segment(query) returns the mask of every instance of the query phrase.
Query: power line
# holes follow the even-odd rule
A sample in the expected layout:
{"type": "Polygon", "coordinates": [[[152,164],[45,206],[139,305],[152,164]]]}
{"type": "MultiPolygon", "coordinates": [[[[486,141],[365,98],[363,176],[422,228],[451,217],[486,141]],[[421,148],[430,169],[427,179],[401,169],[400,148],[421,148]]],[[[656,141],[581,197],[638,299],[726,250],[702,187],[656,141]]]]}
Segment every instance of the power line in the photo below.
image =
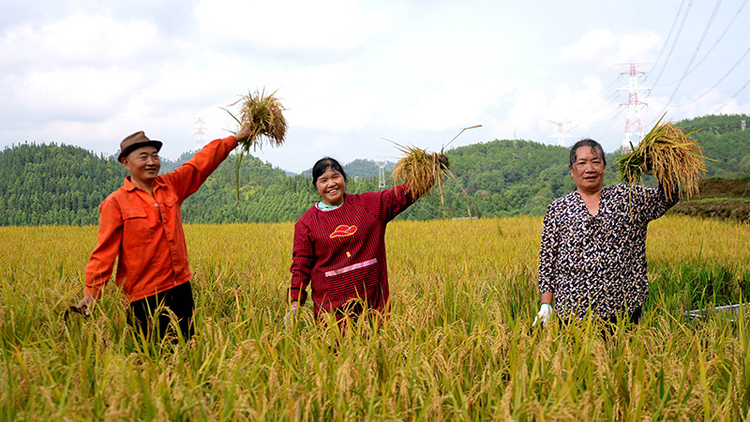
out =
{"type": "Polygon", "coordinates": [[[615,117],[625,109],[619,108],[614,108],[610,114],[603,119],[600,123],[591,128],[586,132],[585,132],[584,136],[591,137],[590,134],[594,132],[604,125],[608,124],[615,117]]]}
{"type": "MultiPolygon", "coordinates": [[[[685,0],[682,1],[676,15],[674,20],[663,46],[654,62],[654,65],[645,76],[644,81],[645,81],[655,68],[665,49],[668,44],[671,37],[672,32],[674,29],[679,17],[683,6],[684,6],[685,0]]],[[[666,66],[666,61],[665,64],[666,66]]]]}
{"type": "Polygon", "coordinates": [[[565,120],[574,120],[571,118],[583,110],[590,104],[596,100],[614,84],[618,79],[619,81],[619,76],[618,78],[614,80],[597,94],[587,103],[578,110],[573,113],[566,118],[565,120]]]}
{"type": "MultiPolygon", "coordinates": [[[[726,34],[742,11],[742,10],[749,0],[745,0],[740,6],[738,10],[732,18],[730,22],[726,25],[725,29],[705,55],[699,61],[689,72],[690,74],[699,67],[702,63],[711,53],[723,38],[726,34]]],[[[674,81],[667,84],[661,84],[664,85],[672,85],[679,82],[680,78],[674,81]]]]}
{"type": "MultiPolygon", "coordinates": [[[[722,0],[718,0],[710,18],[696,48],[694,53],[691,58],[687,66],[683,75],[672,94],[667,102],[667,105],[671,103],[673,99],[680,87],[683,81],[687,76],[689,72],[693,62],[697,56],[701,46],[704,41],[707,34],[717,13],[722,0]]],[[[667,106],[665,106],[660,115],[666,111],[667,106]]]]}
{"type": "Polygon", "coordinates": [[[622,108],[616,107],[606,116],[597,124],[590,128],[585,132],[584,131],[584,136],[588,136],[613,119],[617,114],[623,110],[622,108]]]}
{"type": "Polygon", "coordinates": [[[584,122],[587,121],[589,117],[596,113],[600,110],[609,105],[608,100],[612,99],[613,98],[617,95],[617,91],[614,91],[610,96],[610,97],[605,98],[599,106],[598,106],[584,118],[570,128],[571,130],[577,127],[584,122]]]}
{"type": "Polygon", "coordinates": [[[544,143],[543,141],[551,131],[552,129],[548,127],[548,131],[544,134],[538,142],[538,143],[542,144],[544,143]]]}
{"type": "MultiPolygon", "coordinates": [[[[613,132],[619,128],[617,126],[613,126],[608,132],[600,136],[599,135],[599,139],[603,139],[608,136],[613,132]]],[[[621,150],[622,152],[622,149],[621,150]]]]}
{"type": "Polygon", "coordinates": [[[746,88],[749,83],[750,85],[750,79],[748,79],[743,86],[739,89],[725,102],[712,114],[717,114],[733,99],[742,91],[746,88]]]}
{"type": "Polygon", "coordinates": [[[681,104],[674,107],[680,107],[691,104],[695,102],[704,97],[720,84],[723,80],[731,74],[734,70],[750,52],[750,47],[745,52],[735,64],[731,67],[729,71],[724,74],[712,87],[708,89],[702,94],[698,97],[692,100],[682,104],[681,104]]]}
{"type": "Polygon", "coordinates": [[[666,68],[667,64],[668,63],[680,37],[682,30],[683,29],[691,8],[692,6],[692,0],[690,1],[688,5],[684,16],[674,40],[664,64],[656,80],[653,84],[654,87],[656,87],[661,76],[666,68]]]}
{"type": "MultiPolygon", "coordinates": [[[[182,137],[178,141],[174,143],[170,142],[170,146],[166,151],[160,155],[168,157],[178,151],[183,151],[183,149],[187,142],[185,142],[188,138],[188,136],[192,137],[193,127],[190,127],[182,137]]],[[[190,143],[192,144],[192,140],[190,143]]]]}

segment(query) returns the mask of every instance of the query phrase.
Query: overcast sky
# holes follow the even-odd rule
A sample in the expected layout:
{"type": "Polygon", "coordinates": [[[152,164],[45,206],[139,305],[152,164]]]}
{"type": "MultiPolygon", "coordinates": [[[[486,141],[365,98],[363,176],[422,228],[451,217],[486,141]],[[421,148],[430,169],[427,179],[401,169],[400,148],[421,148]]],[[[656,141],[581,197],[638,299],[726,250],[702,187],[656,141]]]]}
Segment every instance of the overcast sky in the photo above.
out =
{"type": "Polygon", "coordinates": [[[564,122],[567,145],[586,136],[601,141],[608,152],[621,146],[626,124],[629,77],[627,63],[639,63],[639,85],[652,89],[638,96],[648,107],[641,116],[645,132],[664,111],[673,120],[712,114],[750,113],[750,56],[750,7],[746,0],[688,1],[683,0],[583,1],[340,1],[169,0],[94,1],[42,0],[23,2],[6,0],[0,15],[0,148],[24,142],[74,144],[99,153],[115,153],[124,137],[138,130],[164,142],[162,156],[172,159],[196,147],[197,118],[202,118],[206,141],[223,136],[236,127],[222,108],[237,100],[239,94],[258,89],[275,90],[285,106],[289,129],[287,142],[282,148],[266,148],[254,154],[285,170],[300,172],[327,154],[346,163],[356,158],[400,157],[397,149],[382,138],[437,151],[464,127],[481,124],[481,128],[465,131],[450,147],[513,138],[556,144],[557,127],[548,121],[564,122]]]}

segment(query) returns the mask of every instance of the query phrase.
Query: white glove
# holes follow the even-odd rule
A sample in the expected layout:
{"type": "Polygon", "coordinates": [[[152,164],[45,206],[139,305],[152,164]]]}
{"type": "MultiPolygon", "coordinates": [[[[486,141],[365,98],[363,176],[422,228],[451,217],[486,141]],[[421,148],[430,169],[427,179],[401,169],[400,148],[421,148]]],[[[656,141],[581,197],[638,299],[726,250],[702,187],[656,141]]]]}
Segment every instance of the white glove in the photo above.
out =
{"type": "Polygon", "coordinates": [[[287,313],[284,318],[284,323],[285,325],[290,324],[292,320],[296,318],[298,307],[298,306],[297,302],[295,302],[291,304],[291,308],[290,312],[287,313]]]}
{"type": "Polygon", "coordinates": [[[547,324],[554,314],[554,311],[550,303],[542,303],[540,310],[534,321],[532,326],[536,326],[538,321],[543,329],[546,324],[547,324]]]}

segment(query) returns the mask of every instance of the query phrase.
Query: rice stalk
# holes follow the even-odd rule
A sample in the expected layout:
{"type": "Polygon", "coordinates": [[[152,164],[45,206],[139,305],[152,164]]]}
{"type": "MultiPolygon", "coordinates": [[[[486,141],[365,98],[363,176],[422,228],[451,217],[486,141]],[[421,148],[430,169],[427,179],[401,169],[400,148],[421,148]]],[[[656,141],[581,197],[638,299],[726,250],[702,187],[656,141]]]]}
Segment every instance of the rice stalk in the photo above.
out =
{"type": "Polygon", "coordinates": [[[656,124],[644,137],[638,146],[630,153],[620,156],[618,160],[620,180],[631,186],[643,183],[643,173],[651,171],[664,191],[667,200],[672,200],[672,196],[678,193],[678,189],[682,191],[688,199],[699,192],[699,183],[706,171],[705,160],[702,149],[694,139],[689,136],[698,130],[685,133],[673,126],[671,122],[662,123],[663,115],[656,124]]]}
{"type": "Polygon", "coordinates": [[[397,183],[407,183],[407,187],[415,198],[419,198],[429,195],[433,186],[437,183],[440,188],[442,197],[442,184],[450,172],[450,165],[448,157],[441,153],[431,152],[412,146],[405,146],[394,144],[406,155],[396,163],[393,171],[392,176],[397,183]]]}
{"type": "Polygon", "coordinates": [[[406,183],[409,190],[415,198],[428,197],[433,186],[438,184],[442,206],[444,205],[443,186],[446,178],[451,177],[463,192],[467,199],[467,210],[469,218],[472,217],[468,200],[469,196],[450,169],[450,162],[448,157],[442,153],[431,152],[412,146],[407,147],[394,143],[406,156],[395,164],[392,176],[397,183],[406,183]]]}
{"type": "Polygon", "coordinates": [[[409,190],[415,198],[428,197],[434,184],[438,185],[442,204],[444,205],[443,184],[448,177],[452,178],[461,189],[467,198],[467,210],[470,218],[471,213],[468,201],[468,194],[458,181],[450,169],[450,160],[444,153],[446,147],[462,134],[466,130],[481,127],[481,125],[475,125],[470,127],[463,128],[450,142],[443,147],[440,153],[432,152],[412,146],[404,146],[389,140],[406,156],[397,162],[392,173],[392,177],[398,184],[406,182],[409,190]]]}
{"type": "Polygon", "coordinates": [[[114,286],[108,286],[93,318],[63,322],[56,309],[82,290],[82,263],[90,257],[87,245],[96,235],[96,226],[0,227],[0,335],[0,419],[171,420],[263,419],[312,421],[319,420],[494,420],[501,419],[570,421],[593,420],[746,420],[750,399],[750,340],[747,318],[739,318],[734,328],[717,317],[701,321],[686,321],[682,311],[742,300],[749,294],[742,280],[750,280],[750,227],[726,222],[667,215],[651,226],[650,294],[641,323],[632,328],[620,323],[609,342],[600,335],[604,326],[592,319],[573,324],[551,324],[548,330],[530,330],[538,297],[536,262],[541,215],[470,221],[394,221],[388,225],[392,310],[378,331],[363,323],[349,337],[317,324],[310,305],[303,308],[298,326],[288,331],[281,322],[287,305],[278,282],[288,277],[289,242],[295,223],[185,224],[194,269],[197,335],[185,347],[141,348],[127,323],[127,309],[114,286]],[[720,276],[723,267],[730,269],[731,292],[705,300],[698,299],[720,276]],[[493,235],[501,226],[504,237],[493,235]]]}
{"type": "Polygon", "coordinates": [[[265,89],[260,91],[250,92],[229,106],[240,106],[239,118],[224,108],[235,120],[241,126],[250,123],[251,134],[248,138],[239,140],[240,152],[236,163],[237,199],[239,203],[239,172],[244,153],[249,152],[251,147],[255,150],[262,147],[264,142],[274,147],[283,145],[286,137],[287,123],[283,115],[284,108],[279,99],[275,96],[275,92],[266,95],[265,89]]]}
{"type": "Polygon", "coordinates": [[[284,108],[279,99],[275,96],[276,92],[266,94],[265,89],[260,91],[250,92],[242,97],[237,101],[229,106],[240,105],[240,111],[239,119],[235,118],[241,125],[249,122],[252,133],[246,140],[240,140],[240,144],[245,152],[249,151],[250,147],[257,148],[262,146],[264,142],[272,146],[281,146],[285,140],[287,127],[287,123],[283,115],[284,108]]]}

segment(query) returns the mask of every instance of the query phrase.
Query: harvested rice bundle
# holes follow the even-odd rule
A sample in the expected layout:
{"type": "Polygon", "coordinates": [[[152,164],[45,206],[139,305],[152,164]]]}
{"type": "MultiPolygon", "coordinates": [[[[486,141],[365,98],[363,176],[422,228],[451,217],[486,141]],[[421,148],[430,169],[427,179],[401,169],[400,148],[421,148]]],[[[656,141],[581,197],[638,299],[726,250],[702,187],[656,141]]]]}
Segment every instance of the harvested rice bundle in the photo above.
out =
{"type": "Polygon", "coordinates": [[[287,123],[282,113],[284,109],[279,99],[275,97],[275,92],[267,95],[264,89],[261,91],[250,92],[231,105],[231,106],[240,105],[240,118],[235,118],[241,126],[242,125],[249,122],[253,133],[247,140],[244,140],[241,144],[243,152],[249,151],[250,147],[254,148],[262,145],[260,141],[265,140],[272,146],[280,146],[284,143],[287,129],[287,123]]]}
{"type": "Polygon", "coordinates": [[[678,187],[689,197],[699,192],[699,183],[702,177],[706,172],[705,160],[702,149],[695,140],[689,136],[698,130],[685,133],[673,126],[671,122],[662,123],[664,115],[631,153],[623,155],[618,158],[620,179],[630,185],[642,184],[642,174],[647,171],[651,171],[663,188],[668,201],[672,199],[672,195],[678,187]]]}
{"type": "Polygon", "coordinates": [[[404,146],[396,144],[400,151],[407,155],[398,161],[393,170],[392,176],[397,183],[408,182],[408,187],[414,197],[418,197],[428,196],[433,186],[437,183],[440,187],[442,197],[442,184],[447,176],[452,175],[448,158],[441,153],[431,152],[412,146],[404,146]]]}
{"type": "Polygon", "coordinates": [[[414,197],[429,196],[433,186],[437,183],[440,191],[441,203],[444,203],[443,190],[443,183],[447,177],[452,178],[463,192],[467,199],[467,211],[470,218],[471,214],[468,199],[468,194],[451,171],[449,158],[443,153],[448,146],[466,130],[477,128],[483,125],[474,125],[463,129],[449,142],[443,147],[440,153],[432,152],[412,146],[406,147],[391,141],[402,152],[407,155],[395,165],[392,176],[397,183],[408,182],[408,187],[414,197]]]}
{"type": "Polygon", "coordinates": [[[237,200],[239,203],[239,175],[242,159],[245,152],[249,152],[250,148],[255,149],[262,146],[264,140],[272,146],[281,146],[285,140],[287,124],[282,112],[284,108],[279,99],[275,97],[275,92],[267,95],[264,89],[260,91],[250,92],[229,106],[240,105],[240,117],[238,118],[228,110],[224,108],[241,126],[248,122],[253,133],[246,139],[240,140],[240,153],[236,163],[236,188],[237,200]]]}

